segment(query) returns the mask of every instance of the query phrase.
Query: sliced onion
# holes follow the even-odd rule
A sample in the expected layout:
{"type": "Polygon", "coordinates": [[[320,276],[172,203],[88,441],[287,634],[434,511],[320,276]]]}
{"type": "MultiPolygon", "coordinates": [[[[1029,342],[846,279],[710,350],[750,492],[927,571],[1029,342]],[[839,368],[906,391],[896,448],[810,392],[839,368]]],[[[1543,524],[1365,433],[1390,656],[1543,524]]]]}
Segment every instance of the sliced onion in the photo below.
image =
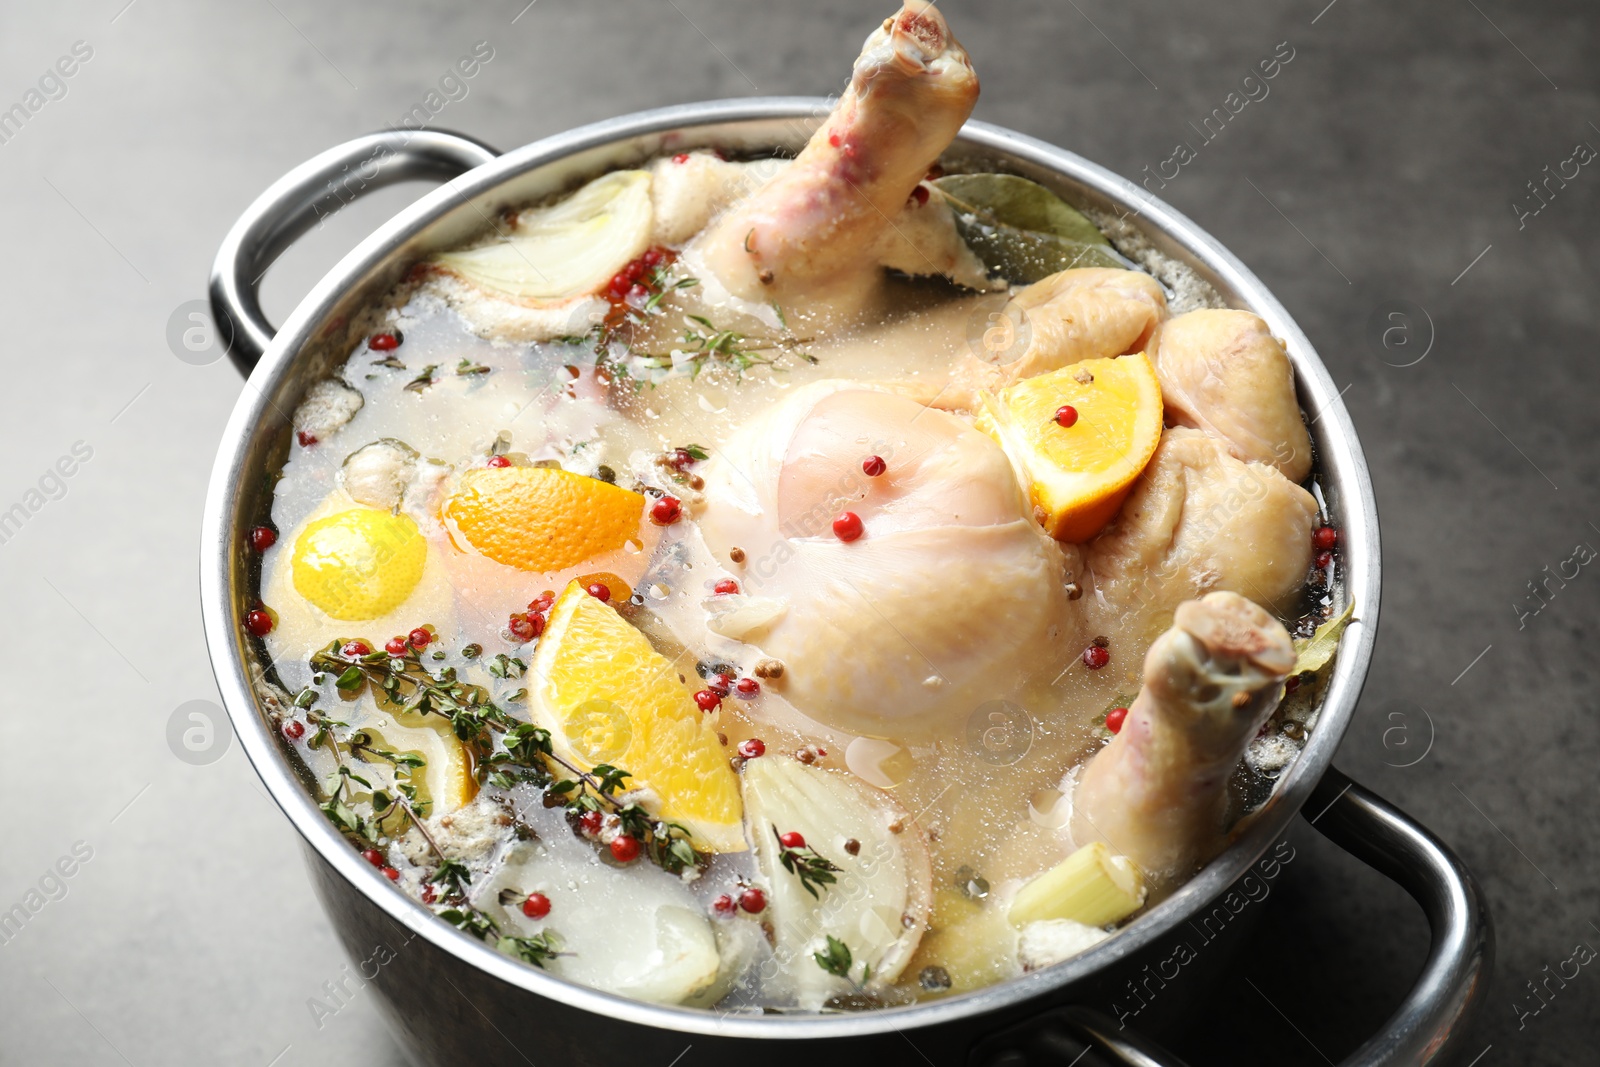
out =
{"type": "Polygon", "coordinates": [[[616,171],[590,182],[566,199],[550,206],[525,210],[518,217],[511,235],[467,250],[442,254],[434,262],[475,285],[527,302],[559,301],[600,290],[618,271],[648,248],[653,222],[649,173],[641,170],[616,171]]]}
{"type": "Polygon", "coordinates": [[[746,811],[761,868],[770,888],[768,897],[775,937],[775,957],[780,969],[777,986],[792,992],[802,1007],[817,1008],[830,996],[849,992],[865,975],[868,989],[892,983],[905,967],[925,931],[931,894],[929,860],[925,842],[902,808],[890,796],[858,782],[851,776],[775,756],[751,760],[744,769],[746,811]],[[810,895],[798,877],[784,869],[773,826],[781,833],[800,832],[810,848],[839,867],[834,884],[817,886],[817,896],[810,895]],[[826,949],[829,935],[850,949],[852,962],[848,980],[823,971],[811,954],[826,949]],[[858,846],[853,856],[844,845],[852,838],[858,846]]]}

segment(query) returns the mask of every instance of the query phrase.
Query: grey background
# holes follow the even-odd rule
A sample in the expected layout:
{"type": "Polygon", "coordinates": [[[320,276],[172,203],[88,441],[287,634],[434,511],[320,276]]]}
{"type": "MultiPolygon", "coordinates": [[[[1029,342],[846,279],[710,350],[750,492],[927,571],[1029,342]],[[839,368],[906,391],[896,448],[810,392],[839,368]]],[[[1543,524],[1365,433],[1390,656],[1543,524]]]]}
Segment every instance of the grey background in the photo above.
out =
{"type": "MultiPolygon", "coordinates": [[[[316,1025],[306,1003],[346,967],[302,873],[296,838],[233,745],[207,766],[181,762],[167,746],[168,720],[181,703],[216,699],[195,602],[198,520],[215,445],[242,384],[226,360],[195,367],[176,358],[164,339],[172,312],[202,294],[211,254],[238,211],[284,170],[337,141],[397,121],[475,41],[490,41],[495,57],[436,121],[505,147],[628,110],[719,96],[834,92],[884,3],[740,4],[722,0],[428,4],[106,1],[0,7],[0,107],[10,107],[79,39],[95,54],[0,152],[0,328],[5,344],[3,511],[81,440],[94,454],[0,551],[0,640],[9,676],[0,708],[0,910],[22,899],[78,841],[94,852],[0,955],[0,1064],[392,1064],[400,1060],[367,993],[316,1025]]],[[[1581,141],[1600,146],[1596,11],[1591,3],[1452,0],[1399,5],[1370,0],[1166,4],[1157,1],[948,2],[943,5],[985,84],[976,115],[1060,143],[1135,179],[1167,156],[1261,59],[1288,40],[1296,58],[1161,194],[1227,244],[1274,289],[1321,351],[1365,440],[1382,516],[1388,577],[1377,660],[1338,763],[1449,839],[1484,881],[1499,929],[1499,966],[1466,1058],[1484,1065],[1592,1062],[1600,1018],[1600,977],[1590,966],[1519,1027],[1515,998],[1582,942],[1600,947],[1596,616],[1600,575],[1587,568],[1520,624],[1515,606],[1582,541],[1600,547],[1594,302],[1600,167],[1589,166],[1521,225],[1510,204],[1581,141]],[[1379,343],[1384,314],[1404,303],[1416,366],[1379,343]]],[[[1335,1062],[1381,1022],[1413,977],[1427,944],[1420,912],[1400,892],[1308,833],[1295,834],[1298,855],[1259,912],[1252,950],[1204,994],[1197,1026],[1174,1046],[1195,1064],[1335,1062]]],[[[314,233],[266,279],[267,308],[277,319],[358,238],[422,189],[381,192],[314,233]]]]}

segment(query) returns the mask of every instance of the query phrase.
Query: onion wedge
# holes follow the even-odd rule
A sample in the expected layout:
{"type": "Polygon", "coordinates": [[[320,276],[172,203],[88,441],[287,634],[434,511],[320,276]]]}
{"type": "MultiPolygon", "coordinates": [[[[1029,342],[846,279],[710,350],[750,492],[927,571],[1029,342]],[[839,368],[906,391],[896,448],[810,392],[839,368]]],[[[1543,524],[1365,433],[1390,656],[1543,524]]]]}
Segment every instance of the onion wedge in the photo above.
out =
{"type": "Polygon", "coordinates": [[[767,884],[780,974],[802,1007],[815,1009],[830,997],[891,984],[906,967],[926,927],[931,897],[929,857],[923,837],[893,798],[844,774],[812,767],[784,757],[752,759],[744,767],[744,795],[751,836],[767,884]],[[808,881],[783,863],[784,853],[773,827],[780,833],[801,833],[807,845],[797,856],[821,858],[835,866],[831,881],[808,881]],[[843,974],[825,969],[814,954],[829,954],[830,940],[844,944],[851,961],[843,974]]]}
{"type": "Polygon", "coordinates": [[[618,271],[648,248],[653,222],[649,172],[637,170],[616,171],[590,182],[566,199],[547,206],[525,210],[518,215],[511,234],[467,250],[442,254],[435,259],[435,264],[477,286],[530,305],[558,302],[598,291],[618,271]]]}

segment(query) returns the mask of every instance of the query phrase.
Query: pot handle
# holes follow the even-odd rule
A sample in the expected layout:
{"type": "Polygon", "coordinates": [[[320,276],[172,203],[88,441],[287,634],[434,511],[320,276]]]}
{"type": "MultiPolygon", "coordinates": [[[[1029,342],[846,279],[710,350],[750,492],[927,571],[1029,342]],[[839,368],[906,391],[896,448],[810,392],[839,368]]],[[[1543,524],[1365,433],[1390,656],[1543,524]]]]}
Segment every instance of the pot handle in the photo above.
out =
{"type": "MultiPolygon", "coordinates": [[[[1446,1053],[1453,1053],[1485,991],[1493,957],[1493,927],[1481,890],[1471,873],[1444,843],[1408,815],[1330,767],[1300,813],[1328,839],[1403,887],[1423,909],[1433,935],[1429,955],[1411,991],[1382,1029],[1342,1062],[1339,1067],[1409,1067],[1446,1062],[1446,1053]]],[[[1118,1025],[1115,1020],[1091,1008],[1073,1005],[1047,1014],[1044,1029],[1059,1026],[1078,1040],[1106,1052],[1111,1060],[1129,1067],[1183,1067],[1182,1061],[1118,1025]]],[[[1021,1053],[1020,1062],[1034,1062],[1014,1044],[1012,1050],[986,1059],[996,1067],[1021,1053]]],[[[1064,1047],[1043,1034],[1042,1047],[1064,1047]]]]}
{"type": "Polygon", "coordinates": [[[214,262],[209,285],[211,307],[220,335],[229,341],[229,354],[240,371],[247,376],[277,332],[264,316],[258,300],[258,284],[268,268],[292,243],[326,216],[365,194],[406,180],[450,180],[499,156],[497,151],[469,137],[443,131],[398,129],[358,137],[328,150],[299,165],[270,186],[243,213],[225,237],[214,262]]]}

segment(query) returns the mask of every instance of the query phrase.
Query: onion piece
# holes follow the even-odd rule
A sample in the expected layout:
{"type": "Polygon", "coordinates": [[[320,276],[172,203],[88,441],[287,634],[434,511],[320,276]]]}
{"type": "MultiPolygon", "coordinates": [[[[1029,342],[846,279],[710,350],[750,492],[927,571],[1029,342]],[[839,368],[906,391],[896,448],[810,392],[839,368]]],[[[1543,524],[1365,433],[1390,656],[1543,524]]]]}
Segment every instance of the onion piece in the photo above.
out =
{"type": "Polygon", "coordinates": [[[746,811],[760,866],[769,886],[768,900],[774,929],[775,955],[781,969],[776,985],[793,993],[801,1007],[819,1008],[830,996],[892,984],[908,963],[926,927],[931,898],[929,857],[924,839],[896,800],[849,777],[778,756],[749,760],[744,769],[746,811]],[[835,883],[818,885],[814,897],[797,876],[785,869],[773,826],[781,833],[800,832],[811,849],[838,866],[835,883]],[[848,979],[828,973],[813,959],[813,952],[826,951],[830,936],[845,944],[852,958],[848,979]],[[845,847],[850,839],[859,844],[853,856],[845,847]]]}
{"type": "Polygon", "coordinates": [[[615,171],[588,183],[568,198],[548,206],[525,210],[518,215],[511,235],[463,251],[441,254],[434,259],[439,266],[478,286],[532,304],[560,301],[602,289],[613,275],[648,248],[653,220],[648,171],[615,171]]]}
{"type": "Polygon", "coordinates": [[[338,379],[325,379],[312,385],[293,414],[292,426],[301,434],[320,440],[326,440],[351,420],[364,404],[364,397],[360,392],[338,379]]]}
{"type": "Polygon", "coordinates": [[[755,634],[783,616],[788,611],[788,599],[735,594],[704,599],[702,605],[708,613],[707,627],[714,633],[739,641],[747,641],[755,634]]]}
{"type": "MultiPolygon", "coordinates": [[[[699,903],[682,880],[645,863],[619,870],[600,863],[590,846],[569,835],[562,840],[550,839],[512,846],[502,866],[473,890],[473,903],[497,922],[503,933],[524,936],[552,930],[563,954],[545,964],[545,970],[586,986],[648,1002],[664,1004],[701,1003],[723,984],[724,953],[699,903]],[[521,913],[520,900],[533,891],[545,893],[553,905],[547,919],[533,920],[521,913]]],[[[730,952],[730,964],[747,965],[736,952],[730,952]]]]}
{"type": "Polygon", "coordinates": [[[1048,919],[1028,923],[1021,930],[1018,947],[1018,959],[1024,972],[1031,972],[1049,967],[1082,953],[1110,936],[1104,929],[1067,919],[1048,919]]]}
{"type": "Polygon", "coordinates": [[[358,503],[383,510],[393,510],[399,507],[414,476],[418,453],[404,442],[391,438],[381,438],[354,451],[344,460],[340,472],[340,480],[346,492],[358,503]]]}

